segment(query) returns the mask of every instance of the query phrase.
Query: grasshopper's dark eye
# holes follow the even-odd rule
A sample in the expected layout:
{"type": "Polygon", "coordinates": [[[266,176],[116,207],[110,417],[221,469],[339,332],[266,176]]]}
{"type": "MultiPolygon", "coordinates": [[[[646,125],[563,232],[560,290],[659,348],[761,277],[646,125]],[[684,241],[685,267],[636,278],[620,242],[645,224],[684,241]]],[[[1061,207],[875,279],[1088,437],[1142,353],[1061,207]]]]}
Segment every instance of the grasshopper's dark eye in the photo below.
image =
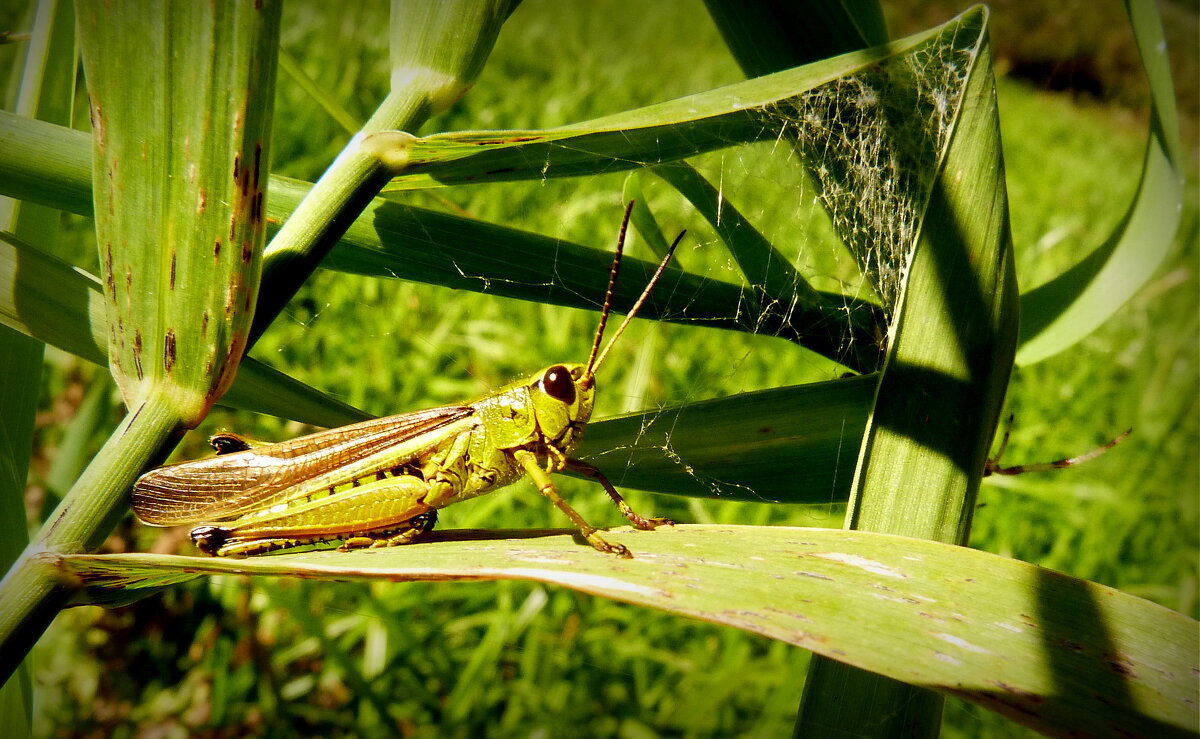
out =
{"type": "Polygon", "coordinates": [[[575,384],[569,370],[561,365],[556,365],[546,370],[540,381],[540,388],[550,396],[570,406],[575,400],[576,394],[575,384]]]}

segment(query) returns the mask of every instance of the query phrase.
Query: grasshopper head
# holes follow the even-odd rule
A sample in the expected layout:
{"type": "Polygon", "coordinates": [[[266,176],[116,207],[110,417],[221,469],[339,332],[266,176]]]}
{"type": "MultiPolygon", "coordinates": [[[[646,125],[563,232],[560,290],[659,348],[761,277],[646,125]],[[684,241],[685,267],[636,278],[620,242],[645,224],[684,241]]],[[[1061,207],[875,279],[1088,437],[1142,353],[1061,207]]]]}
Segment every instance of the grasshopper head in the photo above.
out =
{"type": "Polygon", "coordinates": [[[585,366],[581,364],[557,364],[546,368],[532,377],[529,385],[538,428],[544,440],[565,456],[573,452],[592,413],[595,396],[595,385],[592,377],[585,372],[585,366]]]}
{"type": "Polygon", "coordinates": [[[595,396],[595,385],[594,376],[587,374],[584,364],[556,364],[542,370],[537,377],[536,386],[545,396],[561,404],[565,410],[567,419],[573,423],[586,423],[591,417],[595,396]]]}

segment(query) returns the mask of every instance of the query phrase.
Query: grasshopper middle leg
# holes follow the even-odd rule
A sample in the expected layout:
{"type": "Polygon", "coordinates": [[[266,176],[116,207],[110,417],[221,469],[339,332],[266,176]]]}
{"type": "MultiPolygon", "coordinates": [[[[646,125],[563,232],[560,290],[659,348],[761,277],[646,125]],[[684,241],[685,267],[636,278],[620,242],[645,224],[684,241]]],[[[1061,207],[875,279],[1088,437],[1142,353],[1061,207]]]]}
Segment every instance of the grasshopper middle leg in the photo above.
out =
{"type": "Polygon", "coordinates": [[[627,547],[609,542],[599,535],[598,530],[592,526],[560,496],[549,474],[538,464],[536,456],[528,450],[516,450],[514,454],[515,459],[520,463],[536,484],[540,492],[548,498],[579,528],[580,532],[594,548],[601,552],[610,553],[625,558],[632,558],[631,554],[627,547]]]}

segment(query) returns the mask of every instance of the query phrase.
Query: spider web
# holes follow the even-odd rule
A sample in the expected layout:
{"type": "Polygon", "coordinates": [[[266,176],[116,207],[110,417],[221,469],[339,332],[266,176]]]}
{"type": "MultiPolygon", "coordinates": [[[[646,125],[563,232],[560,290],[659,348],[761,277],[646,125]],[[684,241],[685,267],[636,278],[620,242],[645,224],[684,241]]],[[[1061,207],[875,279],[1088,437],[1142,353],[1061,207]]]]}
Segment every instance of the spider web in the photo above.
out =
{"type": "Polygon", "coordinates": [[[886,309],[896,305],[940,157],[948,140],[953,115],[963,91],[973,52],[948,43],[930,43],[907,55],[892,59],[809,92],[800,99],[795,118],[787,124],[789,133],[793,133],[813,173],[821,203],[831,215],[836,232],[856,258],[886,309]]]}
{"type": "MultiPolygon", "coordinates": [[[[766,226],[769,241],[782,250],[810,285],[844,295],[846,313],[864,299],[882,306],[886,331],[901,293],[932,188],[973,61],[973,37],[960,46],[952,30],[908,54],[892,58],[812,90],[770,111],[772,144],[745,146],[700,159],[697,166],[716,184],[731,208],[754,202],[754,212],[738,211],[754,223],[771,222],[773,213],[789,213],[779,224],[766,226]]],[[[652,446],[680,470],[710,490],[713,497],[755,498],[756,491],[737,481],[716,479],[689,461],[689,454],[674,443],[681,418],[662,413],[645,416],[635,444],[614,453],[652,446]]],[[[743,317],[755,326],[755,337],[781,336],[779,314],[790,317],[799,299],[798,293],[766,295],[766,285],[741,283],[767,299],[758,303],[744,302],[738,310],[759,312],[743,317]]],[[[771,385],[753,379],[763,364],[778,365],[779,352],[757,354],[750,339],[729,342],[727,377],[747,391],[771,385]]],[[[837,367],[810,359],[794,375],[826,380],[837,376],[837,367]]],[[[726,279],[740,271],[731,257],[709,267],[713,279],[726,279]]],[[[857,452],[855,430],[848,428],[840,458],[853,461],[857,452]]],[[[837,355],[849,358],[857,338],[846,330],[837,355]]],[[[685,400],[704,398],[707,384],[698,380],[685,400]]],[[[796,330],[803,344],[805,332],[824,330],[826,326],[808,325],[796,330]]],[[[877,338],[882,348],[886,335],[877,338]]]]}

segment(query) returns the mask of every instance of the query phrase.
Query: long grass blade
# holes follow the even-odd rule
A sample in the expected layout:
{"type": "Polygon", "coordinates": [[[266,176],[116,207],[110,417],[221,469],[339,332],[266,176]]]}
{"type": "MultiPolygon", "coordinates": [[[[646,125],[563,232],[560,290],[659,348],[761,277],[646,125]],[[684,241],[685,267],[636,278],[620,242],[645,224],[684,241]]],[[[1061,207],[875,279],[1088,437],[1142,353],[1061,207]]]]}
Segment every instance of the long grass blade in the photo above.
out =
{"type": "Polygon", "coordinates": [[[1183,183],[1183,163],[1174,90],[1161,21],[1152,2],[1127,2],[1136,41],[1149,82],[1151,98],[1150,124],[1140,181],[1130,207],[1112,234],[1075,266],[1021,296],[1021,332],[1017,363],[1025,367],[1068,349],[1106,322],[1151,279],[1171,251],[1182,213],[1183,183]]]}
{"type": "MultiPolygon", "coordinates": [[[[7,571],[15,564],[29,540],[29,523],[26,512],[26,484],[35,441],[34,432],[45,348],[43,344],[8,328],[0,328],[0,377],[5,378],[0,389],[0,418],[4,419],[4,429],[0,436],[0,569],[7,571]]],[[[32,27],[24,58],[13,72],[19,73],[14,112],[54,124],[69,125],[72,115],[75,72],[74,13],[70,2],[43,2],[32,8],[32,27]]],[[[0,229],[9,230],[23,238],[54,241],[60,232],[61,214],[52,208],[0,198],[0,229]]],[[[15,676],[0,686],[0,716],[5,717],[6,728],[16,738],[30,735],[33,712],[32,663],[25,661],[15,676]]]]}

